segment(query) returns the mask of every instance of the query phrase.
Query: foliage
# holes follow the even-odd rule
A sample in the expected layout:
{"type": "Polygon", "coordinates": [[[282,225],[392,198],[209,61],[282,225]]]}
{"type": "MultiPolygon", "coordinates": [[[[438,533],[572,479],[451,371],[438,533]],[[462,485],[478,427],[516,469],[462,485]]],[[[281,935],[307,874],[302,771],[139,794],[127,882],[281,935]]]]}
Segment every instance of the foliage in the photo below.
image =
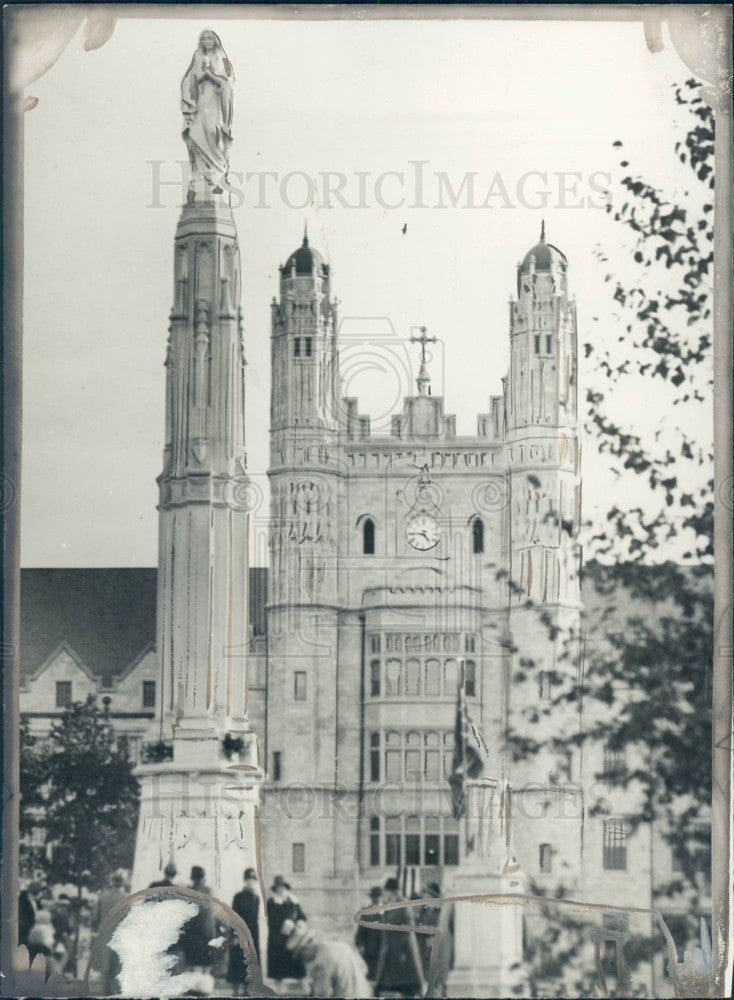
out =
{"type": "Polygon", "coordinates": [[[44,858],[45,876],[51,884],[73,884],[95,890],[106,887],[113,870],[132,865],[139,793],[126,737],[116,737],[109,722],[97,706],[91,694],[84,703],[75,702],[58,718],[40,751],[30,748],[24,756],[38,754],[33,764],[27,760],[21,786],[24,809],[32,803],[44,806],[32,824],[43,828],[47,843],[52,845],[49,858],[44,858]]]}
{"type": "MultiPolygon", "coordinates": [[[[585,623],[586,637],[582,676],[569,668],[578,658],[578,636],[568,636],[558,663],[553,697],[544,703],[532,698],[527,723],[546,717],[566,720],[582,709],[584,725],[555,725],[550,741],[556,774],[568,773],[570,760],[589,743],[628,761],[613,778],[635,810],[625,815],[633,828],[651,820],[673,849],[680,869],[666,885],[657,885],[655,905],[664,908],[664,898],[675,898],[675,909],[699,913],[707,887],[708,813],[711,795],[711,722],[710,665],[713,660],[713,518],[712,443],[690,431],[711,401],[713,222],[713,112],[699,96],[699,84],[691,79],[675,90],[675,100],[688,118],[686,137],[674,147],[677,157],[693,174],[692,190],[670,196],[645,179],[628,171],[621,182],[622,198],[608,202],[608,211],[630,239],[626,261],[615,254],[614,269],[600,247],[596,259],[609,267],[606,277],[624,331],[615,346],[600,348],[601,337],[583,346],[595,366],[595,383],[588,388],[585,431],[619,477],[621,496],[643,484],[649,500],[644,509],[612,502],[604,524],[590,541],[592,557],[583,568],[584,591],[591,587],[599,599],[585,623]],[[641,379],[661,385],[667,401],[659,432],[644,437],[615,417],[613,407],[639,389],[641,379]],[[685,539],[679,562],[660,560],[667,545],[685,539]]],[[[530,967],[538,983],[559,978],[558,958],[573,966],[580,959],[565,945],[560,924],[554,942],[546,934],[532,944],[530,967]]],[[[526,725],[510,735],[516,760],[548,753],[549,743],[526,725]]],[[[514,681],[533,683],[533,664],[521,664],[514,681]]],[[[610,814],[612,802],[600,795],[590,814],[610,814]]],[[[637,941],[644,954],[654,945],[637,941]]]]}
{"type": "Polygon", "coordinates": [[[45,768],[42,748],[38,746],[38,739],[31,734],[28,719],[21,719],[19,746],[20,788],[21,792],[19,818],[19,872],[26,877],[32,877],[36,869],[43,866],[45,853],[44,849],[32,843],[34,831],[38,826],[43,810],[43,796],[41,791],[44,781],[45,768]]]}
{"type": "MultiPolygon", "coordinates": [[[[713,188],[714,114],[698,93],[700,84],[692,79],[674,90],[676,101],[692,118],[683,141],[676,144],[676,155],[694,173],[696,191],[671,197],[640,177],[629,173],[620,181],[624,200],[620,206],[611,199],[606,209],[630,237],[628,251],[635,273],[629,284],[610,271],[605,275],[626,331],[618,340],[618,358],[611,347],[601,351],[592,340],[583,345],[587,357],[594,354],[599,381],[587,390],[588,413],[585,428],[621,478],[631,473],[647,480],[652,510],[646,513],[640,507],[630,510],[613,504],[607,515],[608,531],[594,536],[592,550],[599,557],[610,554],[629,560],[644,561],[679,532],[686,532],[692,542],[684,560],[712,562],[713,481],[702,482],[694,489],[690,484],[700,478],[699,470],[709,471],[713,459],[711,441],[695,440],[685,426],[698,406],[710,403],[712,334],[713,202],[698,195],[713,188]],[[639,391],[634,376],[666,384],[666,422],[672,434],[669,442],[658,432],[653,441],[643,440],[631,429],[620,425],[608,413],[609,391],[618,396],[639,391]],[[671,427],[677,413],[679,424],[671,427]]],[[[597,260],[609,264],[605,251],[597,247],[597,260]]],[[[630,167],[625,158],[620,167],[630,167]]]]}

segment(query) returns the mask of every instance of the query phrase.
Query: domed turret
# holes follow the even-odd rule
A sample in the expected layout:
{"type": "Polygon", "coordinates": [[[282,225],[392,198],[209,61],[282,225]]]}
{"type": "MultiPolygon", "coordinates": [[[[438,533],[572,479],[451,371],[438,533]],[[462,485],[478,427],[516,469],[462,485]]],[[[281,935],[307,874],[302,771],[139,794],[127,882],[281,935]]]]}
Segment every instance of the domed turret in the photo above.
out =
{"type": "Polygon", "coordinates": [[[518,267],[518,297],[521,289],[521,275],[534,271],[538,273],[543,272],[559,272],[565,276],[568,268],[568,262],[564,253],[557,247],[546,242],[545,233],[545,224],[543,220],[541,227],[540,239],[538,243],[527,252],[522,262],[518,267]]]}
{"type": "Polygon", "coordinates": [[[290,255],[282,269],[285,276],[289,276],[295,267],[296,275],[304,276],[313,274],[315,267],[319,275],[327,275],[328,267],[319,251],[310,246],[307,234],[305,231],[302,245],[290,255]]]}

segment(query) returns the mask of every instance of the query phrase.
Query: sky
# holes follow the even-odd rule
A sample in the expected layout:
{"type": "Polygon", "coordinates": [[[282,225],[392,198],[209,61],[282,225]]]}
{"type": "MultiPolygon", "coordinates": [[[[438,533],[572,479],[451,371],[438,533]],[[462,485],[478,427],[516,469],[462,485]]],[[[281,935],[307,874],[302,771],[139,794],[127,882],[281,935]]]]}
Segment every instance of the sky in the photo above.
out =
{"type": "MultiPolygon", "coordinates": [[[[499,393],[508,362],[508,300],[514,289],[516,264],[536,241],[544,217],[549,240],[566,252],[579,316],[579,340],[616,339],[619,327],[594,249],[599,244],[621,268],[628,257],[598,189],[619,183],[617,138],[638,170],[660,184],[670,184],[677,127],[671,86],[691,76],[669,46],[653,56],[638,22],[347,20],[219,19],[213,5],[204,21],[183,7],[176,16],[121,19],[104,47],[85,53],[79,33],[47,74],[27,89],[39,102],[25,117],[25,284],[21,556],[23,566],[149,566],[157,564],[157,476],[161,470],[164,405],[164,358],[173,290],[173,241],[181,200],[182,124],[178,90],[203,27],[217,31],[236,74],[231,162],[239,195],[235,215],[242,257],[247,376],[248,469],[267,493],[270,301],[277,293],[278,267],[301,242],[304,229],[332,266],[332,288],[340,304],[346,395],[357,395],[379,430],[411,387],[401,359],[417,353],[404,343],[419,324],[440,339],[432,362],[433,392],[444,394],[460,434],[471,434],[491,395],[499,393]],[[344,178],[340,197],[325,198],[323,173],[344,178]],[[416,190],[417,163],[422,163],[423,191],[416,190]]],[[[650,384],[615,401],[619,412],[643,435],[654,434],[666,420],[665,398],[650,384]]],[[[584,447],[584,513],[592,518],[606,509],[611,491],[636,489],[615,482],[592,444],[584,447]]],[[[710,411],[701,408],[700,438],[710,438],[710,411]]]]}

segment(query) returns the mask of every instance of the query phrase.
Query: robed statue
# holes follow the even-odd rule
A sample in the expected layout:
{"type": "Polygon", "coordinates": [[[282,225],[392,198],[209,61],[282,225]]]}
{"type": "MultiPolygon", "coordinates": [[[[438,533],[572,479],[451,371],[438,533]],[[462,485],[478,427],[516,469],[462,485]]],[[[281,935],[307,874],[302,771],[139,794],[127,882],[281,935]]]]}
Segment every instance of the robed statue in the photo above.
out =
{"type": "Polygon", "coordinates": [[[208,188],[216,195],[228,188],[229,149],[231,141],[234,72],[217,34],[210,30],[205,30],[201,34],[189,68],[182,82],[182,107],[185,123],[183,134],[189,153],[190,164],[189,201],[193,201],[197,191],[208,188]]]}

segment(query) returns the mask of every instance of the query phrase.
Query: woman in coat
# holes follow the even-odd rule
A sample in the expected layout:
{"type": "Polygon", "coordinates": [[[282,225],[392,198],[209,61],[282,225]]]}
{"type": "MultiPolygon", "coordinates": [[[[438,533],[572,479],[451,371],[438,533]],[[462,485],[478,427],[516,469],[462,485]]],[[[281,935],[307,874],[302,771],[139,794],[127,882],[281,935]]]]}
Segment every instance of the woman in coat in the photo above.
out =
{"type": "Polygon", "coordinates": [[[268,976],[272,979],[278,981],[285,979],[301,979],[305,977],[304,961],[286,948],[287,936],[283,934],[282,928],[287,919],[294,922],[307,919],[298,901],[290,891],[290,887],[282,876],[276,876],[271,890],[272,894],[267,903],[268,938],[267,955],[268,976]]]}

